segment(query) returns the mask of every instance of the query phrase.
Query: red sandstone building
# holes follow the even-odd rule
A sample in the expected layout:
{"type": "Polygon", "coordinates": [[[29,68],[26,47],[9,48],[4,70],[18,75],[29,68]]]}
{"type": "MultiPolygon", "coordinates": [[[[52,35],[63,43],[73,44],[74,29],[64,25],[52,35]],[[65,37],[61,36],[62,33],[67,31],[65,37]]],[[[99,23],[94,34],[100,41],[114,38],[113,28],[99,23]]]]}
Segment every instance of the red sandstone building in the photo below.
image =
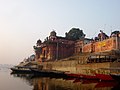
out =
{"type": "Polygon", "coordinates": [[[78,40],[75,41],[75,47],[74,45],[75,49],[74,47],[74,53],[77,54],[84,52],[83,51],[84,44],[85,45],[90,43],[94,40],[86,38],[85,38],[78,40]]]}
{"type": "Polygon", "coordinates": [[[66,39],[65,37],[61,37],[57,36],[55,31],[52,31],[50,34],[49,38],[47,38],[42,44],[39,40],[36,47],[35,45],[34,47],[36,54],[36,58],[43,61],[52,60],[57,60],[65,58],[70,56],[74,54],[74,41],[66,39]]]}
{"type": "MultiPolygon", "coordinates": [[[[73,54],[77,54],[87,52],[89,53],[104,52],[115,50],[119,51],[120,47],[120,39],[119,35],[115,36],[115,35],[109,38],[107,37],[108,38],[102,37],[104,38],[100,37],[100,34],[99,35],[99,39],[96,40],[98,41],[94,41],[91,39],[84,38],[80,40],[73,41],[65,38],[66,37],[61,37],[57,36],[55,31],[53,31],[49,34],[51,35],[47,38],[46,39],[43,43],[39,40],[37,42],[37,46],[34,46],[35,51],[36,55],[36,59],[42,61],[54,60],[58,60],[61,59],[66,58],[73,55],[73,54]]],[[[103,33],[101,34],[102,36],[106,36],[104,35],[102,35],[103,34],[105,33],[101,32],[103,33]]]]}

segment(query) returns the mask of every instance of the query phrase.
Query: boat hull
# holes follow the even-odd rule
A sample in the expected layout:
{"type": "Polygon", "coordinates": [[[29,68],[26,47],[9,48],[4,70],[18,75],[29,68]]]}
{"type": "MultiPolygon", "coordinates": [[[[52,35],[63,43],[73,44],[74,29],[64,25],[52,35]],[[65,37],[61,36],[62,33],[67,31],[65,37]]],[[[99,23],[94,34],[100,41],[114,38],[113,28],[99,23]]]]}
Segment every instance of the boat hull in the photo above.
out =
{"type": "Polygon", "coordinates": [[[64,72],[57,71],[53,71],[52,69],[52,71],[48,70],[41,70],[35,69],[31,69],[31,70],[35,76],[40,76],[53,77],[59,77],[57,78],[62,77],[64,78],[67,77],[64,73],[64,72]]]}
{"type": "Polygon", "coordinates": [[[28,73],[26,74],[31,73],[33,72],[29,69],[22,70],[24,69],[20,70],[22,69],[11,68],[12,72],[15,73],[28,73]]]}
{"type": "Polygon", "coordinates": [[[97,78],[98,78],[103,81],[110,81],[115,80],[110,76],[112,75],[102,74],[95,74],[97,78]]]}
{"type": "Polygon", "coordinates": [[[120,74],[116,75],[118,74],[115,75],[111,74],[111,77],[115,80],[120,81],[120,74]]]}

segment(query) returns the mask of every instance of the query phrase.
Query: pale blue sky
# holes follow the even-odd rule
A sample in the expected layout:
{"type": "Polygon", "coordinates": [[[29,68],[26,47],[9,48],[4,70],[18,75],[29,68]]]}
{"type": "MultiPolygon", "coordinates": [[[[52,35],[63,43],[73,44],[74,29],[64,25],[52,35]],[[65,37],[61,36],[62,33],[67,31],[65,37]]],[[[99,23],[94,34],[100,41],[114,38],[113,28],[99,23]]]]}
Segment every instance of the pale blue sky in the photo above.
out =
{"type": "Polygon", "coordinates": [[[25,58],[29,56],[34,53],[33,50],[33,46],[39,38],[43,40],[47,37],[52,29],[54,29],[58,34],[59,35],[64,36],[64,33],[69,31],[72,27],[76,27],[82,29],[87,36],[91,38],[97,36],[97,33],[98,35],[100,29],[104,29],[103,31],[110,35],[111,31],[118,30],[120,30],[120,0],[0,0],[0,64],[17,64],[25,58]]]}

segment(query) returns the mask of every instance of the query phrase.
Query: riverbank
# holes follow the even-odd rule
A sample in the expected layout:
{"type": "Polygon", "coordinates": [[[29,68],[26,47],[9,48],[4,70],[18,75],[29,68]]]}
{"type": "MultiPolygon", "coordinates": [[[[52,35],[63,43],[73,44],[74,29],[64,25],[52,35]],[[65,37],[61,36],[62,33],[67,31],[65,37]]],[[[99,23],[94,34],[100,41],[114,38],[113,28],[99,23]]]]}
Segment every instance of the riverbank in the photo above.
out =
{"type": "Polygon", "coordinates": [[[83,79],[67,78],[63,78],[47,77],[40,76],[38,77],[33,77],[31,78],[30,74],[12,74],[11,76],[10,72],[12,72],[8,69],[7,71],[0,71],[0,76],[2,83],[0,85],[0,90],[42,90],[40,89],[44,90],[48,89],[46,90],[89,90],[87,89],[94,90],[100,90],[100,89],[104,90],[108,89],[106,90],[111,90],[115,89],[115,90],[120,88],[119,83],[120,82],[113,81],[111,82],[107,81],[103,82],[96,80],[87,80],[83,79]]]}
{"type": "MultiPolygon", "coordinates": [[[[120,63],[114,55],[113,57],[113,53],[108,52],[106,53],[95,54],[87,53],[83,53],[69,57],[64,59],[51,61],[49,60],[50,61],[39,62],[39,60],[34,61],[30,62],[27,62],[21,63],[16,67],[18,67],[17,71],[19,74],[19,70],[21,73],[21,71],[25,73],[26,72],[27,74],[26,70],[36,75],[44,74],[44,75],[46,74],[50,76],[55,76],[53,75],[60,76],[66,76],[85,79],[91,79],[106,80],[110,81],[111,80],[115,80],[111,77],[114,76],[116,76],[117,73],[117,78],[120,72],[120,63]],[[35,69],[32,67],[36,67],[35,69]]],[[[15,69],[16,71],[16,68],[14,68],[11,70],[15,69]]]]}

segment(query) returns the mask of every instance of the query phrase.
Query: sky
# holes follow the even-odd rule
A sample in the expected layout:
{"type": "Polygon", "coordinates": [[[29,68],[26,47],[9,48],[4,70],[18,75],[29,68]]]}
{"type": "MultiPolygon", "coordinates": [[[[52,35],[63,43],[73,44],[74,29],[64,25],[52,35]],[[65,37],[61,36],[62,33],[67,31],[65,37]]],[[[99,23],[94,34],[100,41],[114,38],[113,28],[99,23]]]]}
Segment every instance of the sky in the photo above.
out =
{"type": "Polygon", "coordinates": [[[33,46],[36,45],[36,41],[39,39],[44,40],[49,34],[52,30],[56,31],[58,36],[65,36],[65,32],[67,32],[72,28],[77,28],[82,29],[88,38],[94,38],[98,34],[101,29],[107,34],[110,35],[111,32],[116,30],[120,30],[120,0],[0,0],[0,64],[17,64],[23,60],[23,59],[28,57],[33,54],[34,54],[34,51],[33,46]]]}

